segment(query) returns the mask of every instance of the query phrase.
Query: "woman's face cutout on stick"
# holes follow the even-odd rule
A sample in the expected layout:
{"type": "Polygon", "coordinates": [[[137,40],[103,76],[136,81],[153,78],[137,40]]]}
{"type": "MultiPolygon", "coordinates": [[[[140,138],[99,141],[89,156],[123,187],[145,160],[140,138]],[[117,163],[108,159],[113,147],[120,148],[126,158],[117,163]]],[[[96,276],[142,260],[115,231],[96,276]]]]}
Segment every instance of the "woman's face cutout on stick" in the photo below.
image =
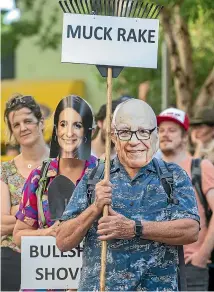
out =
{"type": "Polygon", "coordinates": [[[54,116],[54,125],[51,144],[50,155],[51,158],[61,157],[62,158],[73,158],[83,160],[88,160],[91,154],[91,140],[93,120],[93,114],[90,106],[85,100],[78,96],[74,95],[69,95],[61,100],[57,106],[54,116]]]}
{"type": "Polygon", "coordinates": [[[84,130],[81,116],[73,109],[71,108],[66,108],[60,113],[59,118],[57,129],[57,137],[60,148],[61,154],[60,156],[63,158],[69,158],[73,156],[72,153],[76,151],[78,149],[82,142],[84,137],[84,130]]]}

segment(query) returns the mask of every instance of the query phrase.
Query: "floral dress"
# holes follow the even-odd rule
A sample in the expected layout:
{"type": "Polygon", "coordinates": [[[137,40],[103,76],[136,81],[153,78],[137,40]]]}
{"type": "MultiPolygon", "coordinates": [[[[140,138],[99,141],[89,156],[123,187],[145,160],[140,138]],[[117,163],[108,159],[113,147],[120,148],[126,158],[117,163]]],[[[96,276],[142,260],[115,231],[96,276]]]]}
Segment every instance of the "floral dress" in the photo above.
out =
{"type": "MultiPolygon", "coordinates": [[[[14,206],[19,205],[22,197],[22,192],[26,179],[19,173],[17,168],[16,167],[14,160],[9,160],[11,161],[4,162],[1,164],[0,171],[0,180],[7,184],[10,192],[10,197],[11,207],[14,206]]],[[[6,235],[1,237],[1,247],[8,247],[16,251],[20,252],[19,246],[18,248],[13,241],[12,234],[10,235],[6,235]]]]}

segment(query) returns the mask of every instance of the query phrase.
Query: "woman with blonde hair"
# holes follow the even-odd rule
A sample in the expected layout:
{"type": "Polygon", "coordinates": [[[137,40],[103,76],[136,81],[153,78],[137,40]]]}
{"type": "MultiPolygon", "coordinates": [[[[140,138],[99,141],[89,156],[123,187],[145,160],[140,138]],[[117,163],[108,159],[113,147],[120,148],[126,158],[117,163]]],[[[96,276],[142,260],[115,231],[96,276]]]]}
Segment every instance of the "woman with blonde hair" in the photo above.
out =
{"type": "Polygon", "coordinates": [[[22,195],[22,190],[27,178],[33,169],[41,165],[42,161],[49,156],[49,150],[44,140],[43,136],[44,122],[40,108],[32,96],[25,96],[20,94],[16,94],[7,102],[4,114],[4,118],[8,128],[10,143],[12,142],[20,145],[20,154],[11,160],[1,164],[0,172],[1,186],[1,270],[1,291],[17,291],[20,289],[21,279],[21,257],[19,247],[14,243],[12,235],[16,220],[15,214],[18,210],[22,195]]]}

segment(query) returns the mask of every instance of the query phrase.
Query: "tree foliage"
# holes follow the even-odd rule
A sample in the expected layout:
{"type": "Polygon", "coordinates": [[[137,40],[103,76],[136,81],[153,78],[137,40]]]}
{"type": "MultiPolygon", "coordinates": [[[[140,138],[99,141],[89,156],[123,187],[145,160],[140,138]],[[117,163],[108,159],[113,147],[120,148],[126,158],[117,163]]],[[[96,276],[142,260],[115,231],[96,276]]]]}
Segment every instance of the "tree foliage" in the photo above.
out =
{"type": "MultiPolygon", "coordinates": [[[[167,5],[165,0],[161,2],[165,7],[161,16],[161,22],[160,45],[163,38],[167,40],[171,64],[171,80],[169,105],[177,104],[178,107],[192,114],[193,104],[196,106],[202,106],[210,102],[214,102],[210,99],[214,98],[214,82],[213,71],[214,57],[213,39],[212,35],[214,30],[214,24],[213,20],[214,12],[214,1],[208,0],[193,0],[183,1],[169,0],[167,5]]],[[[132,69],[128,68],[124,70],[116,81],[115,89],[119,89],[134,96],[138,96],[137,88],[140,83],[147,80],[151,80],[151,88],[148,98],[148,102],[154,107],[156,111],[160,111],[161,107],[161,66],[160,47],[159,50],[158,70],[138,69],[132,69]]]]}

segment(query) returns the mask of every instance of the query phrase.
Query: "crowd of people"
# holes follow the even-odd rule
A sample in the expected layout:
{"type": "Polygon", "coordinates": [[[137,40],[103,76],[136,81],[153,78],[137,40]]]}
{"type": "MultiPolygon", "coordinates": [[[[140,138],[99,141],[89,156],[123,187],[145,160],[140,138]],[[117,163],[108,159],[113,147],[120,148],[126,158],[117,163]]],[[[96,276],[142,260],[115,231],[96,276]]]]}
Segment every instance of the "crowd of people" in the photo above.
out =
{"type": "MultiPolygon", "coordinates": [[[[200,178],[196,178],[192,183],[195,188],[198,209],[200,217],[200,228],[199,237],[197,241],[191,244],[184,246],[184,255],[186,266],[186,270],[188,290],[195,291],[207,291],[208,287],[208,278],[209,278],[207,266],[209,262],[214,245],[214,218],[208,218],[207,214],[209,210],[206,210],[206,205],[203,201],[207,202],[207,208],[213,211],[214,209],[214,167],[211,161],[207,159],[202,159],[199,165],[201,176],[200,178]],[[199,190],[196,184],[200,185],[199,190]]],[[[183,111],[171,108],[162,112],[157,118],[159,129],[160,148],[162,155],[162,159],[167,162],[171,162],[175,163],[185,170],[189,177],[193,179],[195,165],[194,160],[196,156],[198,158],[201,153],[200,151],[206,147],[205,140],[201,140],[204,138],[204,128],[206,131],[206,135],[211,137],[214,131],[214,126],[208,124],[208,117],[204,114],[204,120],[199,120],[195,119],[190,123],[194,127],[192,135],[194,135],[194,141],[197,145],[195,150],[194,157],[190,154],[187,147],[189,126],[189,118],[183,111]],[[211,133],[208,134],[208,128],[211,133]]],[[[207,143],[213,143],[212,137],[210,141],[206,140],[207,143]]],[[[212,153],[209,153],[209,157],[211,157],[212,153]]]]}
{"type": "Polygon", "coordinates": [[[105,103],[94,117],[92,107],[81,96],[69,95],[61,100],[55,110],[51,143],[47,145],[43,138],[44,120],[40,108],[33,97],[17,94],[7,101],[4,117],[9,133],[8,156],[15,156],[10,160],[1,164],[1,291],[19,291],[21,283],[21,236],[54,236],[59,250],[68,251],[77,246],[84,238],[83,261],[79,291],[99,291],[101,241],[108,240],[106,275],[106,291],[180,291],[186,282],[186,291],[213,291],[212,275],[212,254],[214,247],[214,168],[214,109],[208,107],[198,110],[191,120],[184,111],[174,108],[168,108],[156,116],[152,108],[144,101],[127,96],[120,97],[112,102],[111,165],[109,182],[101,177],[88,197],[88,183],[91,173],[105,161],[106,119],[106,107],[105,103]],[[50,204],[50,187],[53,181],[65,177],[73,184],[69,202],[61,214],[54,221],[52,211],[54,204],[59,208],[66,205],[58,193],[50,204]],[[109,215],[102,218],[102,211],[105,205],[109,206],[109,215]],[[181,266],[182,256],[186,266],[181,266]],[[184,257],[180,252],[183,245],[184,257]],[[184,268],[185,274],[180,272],[184,268]]]}

